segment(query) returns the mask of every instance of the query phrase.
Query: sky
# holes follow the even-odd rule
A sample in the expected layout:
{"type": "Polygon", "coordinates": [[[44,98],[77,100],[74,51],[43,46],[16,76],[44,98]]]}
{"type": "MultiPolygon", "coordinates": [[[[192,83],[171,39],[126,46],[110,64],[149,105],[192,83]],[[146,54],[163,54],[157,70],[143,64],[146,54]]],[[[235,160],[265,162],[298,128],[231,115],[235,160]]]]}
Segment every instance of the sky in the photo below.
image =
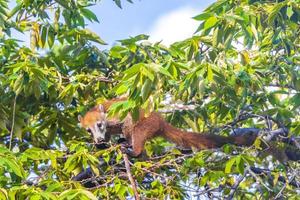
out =
{"type": "MultiPolygon", "coordinates": [[[[97,33],[108,45],[103,47],[104,49],[109,47],[116,43],[117,40],[129,38],[131,36],[135,36],[139,34],[145,34],[150,35],[150,41],[155,42],[161,41],[163,44],[168,45],[174,42],[186,39],[194,33],[199,24],[197,21],[192,19],[192,17],[198,14],[216,0],[131,0],[135,3],[131,4],[125,0],[121,0],[123,9],[116,6],[113,0],[101,0],[95,6],[89,7],[97,16],[100,22],[101,23],[90,23],[88,20],[88,28],[97,33]]],[[[16,37],[24,42],[25,45],[29,46],[29,33],[23,35],[19,33],[15,33],[16,37]]],[[[11,0],[10,6],[11,8],[15,5],[11,0]]]]}
{"type": "Polygon", "coordinates": [[[94,23],[88,26],[91,30],[95,32],[111,46],[116,40],[123,39],[140,34],[146,34],[150,35],[150,41],[161,41],[167,45],[173,42],[185,39],[191,36],[197,28],[199,24],[198,22],[192,19],[192,17],[198,14],[214,1],[212,0],[134,0],[133,5],[124,0],[122,0],[122,5],[123,9],[120,9],[114,4],[112,0],[103,0],[95,6],[90,9],[98,16],[100,23],[94,23]]]}

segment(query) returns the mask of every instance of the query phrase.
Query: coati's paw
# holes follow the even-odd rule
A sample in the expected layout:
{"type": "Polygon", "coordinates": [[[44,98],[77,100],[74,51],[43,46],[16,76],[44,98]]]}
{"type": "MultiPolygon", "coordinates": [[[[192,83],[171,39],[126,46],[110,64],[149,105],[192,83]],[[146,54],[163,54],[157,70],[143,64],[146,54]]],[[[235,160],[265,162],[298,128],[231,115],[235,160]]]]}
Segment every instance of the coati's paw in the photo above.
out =
{"type": "Polygon", "coordinates": [[[125,143],[123,144],[127,143],[127,140],[125,138],[119,138],[117,142],[118,144],[122,144],[125,143]]]}
{"type": "Polygon", "coordinates": [[[102,149],[100,150],[104,149],[107,149],[109,146],[107,143],[103,142],[99,143],[95,143],[95,145],[97,149],[102,149]]]}
{"type": "Polygon", "coordinates": [[[130,154],[130,150],[129,152],[128,147],[126,144],[121,144],[121,152],[124,154],[130,154]]]}
{"type": "Polygon", "coordinates": [[[127,143],[128,144],[122,144],[121,147],[121,152],[124,154],[126,154],[130,156],[131,157],[137,157],[140,155],[137,155],[133,152],[131,148],[132,146],[131,145],[127,143]]]}

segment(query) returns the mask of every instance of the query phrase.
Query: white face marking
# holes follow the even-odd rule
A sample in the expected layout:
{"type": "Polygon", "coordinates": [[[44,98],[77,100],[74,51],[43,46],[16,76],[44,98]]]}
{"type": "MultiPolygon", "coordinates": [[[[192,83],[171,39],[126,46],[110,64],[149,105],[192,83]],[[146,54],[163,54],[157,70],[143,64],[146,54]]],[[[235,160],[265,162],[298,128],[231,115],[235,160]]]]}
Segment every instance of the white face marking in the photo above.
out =
{"type": "Polygon", "coordinates": [[[106,127],[106,121],[101,121],[97,122],[94,126],[92,130],[94,130],[93,133],[93,137],[95,142],[97,143],[105,139],[106,127]]]}
{"type": "Polygon", "coordinates": [[[104,140],[105,140],[106,131],[107,123],[105,110],[104,106],[100,104],[101,105],[98,105],[96,110],[91,111],[91,113],[88,113],[83,117],[79,115],[78,118],[80,126],[82,127],[82,124],[84,125],[83,127],[86,127],[86,131],[88,131],[91,135],[92,136],[95,143],[98,143],[104,140]],[[94,121],[95,117],[98,121],[93,124],[86,126],[84,122],[85,121],[84,118],[87,117],[87,121],[94,121]],[[94,117],[89,116],[86,115],[91,115],[94,117]]]}
{"type": "Polygon", "coordinates": [[[105,140],[106,130],[107,125],[106,118],[106,114],[103,112],[99,113],[101,114],[101,118],[102,120],[96,122],[93,126],[89,127],[93,138],[95,143],[98,143],[104,140],[105,140]]]}

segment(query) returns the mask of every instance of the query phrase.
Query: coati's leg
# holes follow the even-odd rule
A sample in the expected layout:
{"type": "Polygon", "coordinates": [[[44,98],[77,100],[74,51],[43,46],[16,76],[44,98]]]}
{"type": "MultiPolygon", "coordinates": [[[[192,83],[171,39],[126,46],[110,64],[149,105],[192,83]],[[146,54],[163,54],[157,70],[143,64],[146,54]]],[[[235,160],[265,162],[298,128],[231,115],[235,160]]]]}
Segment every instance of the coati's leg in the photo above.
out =
{"type": "Polygon", "coordinates": [[[146,132],[148,132],[150,135],[151,133],[146,130],[143,130],[138,127],[136,129],[135,127],[133,134],[132,132],[132,137],[131,142],[132,140],[132,145],[133,151],[131,152],[130,153],[131,156],[136,157],[140,155],[143,152],[145,143],[147,139],[145,133],[146,132]]]}
{"type": "Polygon", "coordinates": [[[159,134],[160,134],[162,128],[161,119],[159,115],[155,113],[153,113],[147,117],[139,120],[134,126],[131,133],[131,142],[133,150],[132,154],[130,155],[136,157],[138,156],[143,152],[145,143],[148,140],[154,137],[159,134]]]}

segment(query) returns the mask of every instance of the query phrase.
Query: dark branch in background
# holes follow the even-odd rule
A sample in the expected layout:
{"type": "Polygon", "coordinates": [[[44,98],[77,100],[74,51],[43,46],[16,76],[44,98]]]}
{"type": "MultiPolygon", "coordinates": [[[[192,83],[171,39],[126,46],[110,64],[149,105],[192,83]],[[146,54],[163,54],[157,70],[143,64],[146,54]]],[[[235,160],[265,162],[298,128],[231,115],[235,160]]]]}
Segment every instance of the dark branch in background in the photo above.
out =
{"type": "MultiPolygon", "coordinates": [[[[274,176],[272,175],[272,171],[268,169],[263,169],[255,167],[250,167],[250,170],[256,174],[262,177],[268,177],[268,181],[273,184],[274,180],[274,176]]],[[[293,179],[290,182],[289,180],[289,185],[291,185],[297,188],[300,188],[300,183],[293,179]]],[[[286,183],[286,178],[283,176],[279,176],[278,178],[278,182],[279,181],[283,183],[286,183]]]]}
{"type": "MultiPolygon", "coordinates": [[[[272,121],[277,124],[278,127],[281,128],[285,128],[285,127],[282,123],[275,119],[267,115],[260,115],[247,112],[245,112],[242,110],[240,114],[231,122],[230,122],[225,125],[219,128],[224,129],[233,128],[235,126],[240,122],[247,120],[251,118],[258,118],[264,120],[266,120],[270,125],[270,121],[272,121]]],[[[287,132],[287,129],[286,130],[287,132]]]]}
{"type": "MultiPolygon", "coordinates": [[[[281,128],[280,128],[276,130],[269,131],[268,134],[264,140],[265,142],[269,142],[275,139],[275,138],[284,143],[285,145],[284,153],[288,159],[289,160],[296,161],[300,160],[300,154],[299,143],[295,137],[289,137],[291,138],[285,137],[287,129],[281,128]],[[280,137],[280,136],[284,136],[284,137],[280,137]]],[[[238,129],[233,129],[233,135],[243,135],[245,136],[255,134],[256,136],[260,136],[264,131],[265,130],[254,128],[236,128],[238,129]]]]}

